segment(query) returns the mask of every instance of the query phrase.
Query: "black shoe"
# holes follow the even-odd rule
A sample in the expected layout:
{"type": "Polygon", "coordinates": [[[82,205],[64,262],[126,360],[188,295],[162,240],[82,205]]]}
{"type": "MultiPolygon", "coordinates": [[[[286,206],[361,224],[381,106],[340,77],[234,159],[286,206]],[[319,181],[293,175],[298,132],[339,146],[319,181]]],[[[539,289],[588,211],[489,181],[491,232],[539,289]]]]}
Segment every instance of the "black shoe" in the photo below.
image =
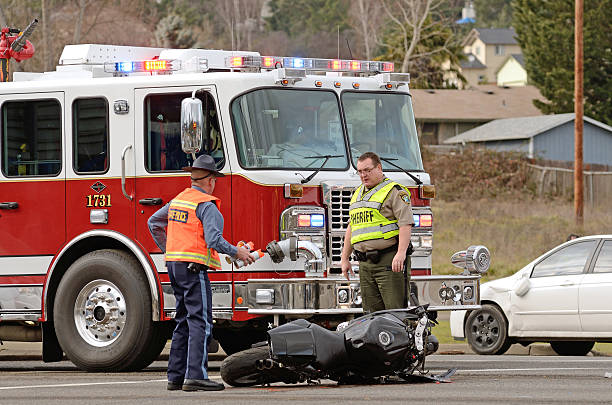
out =
{"type": "Polygon", "coordinates": [[[217,391],[224,390],[225,388],[224,384],[208,379],[197,380],[195,379],[186,379],[183,384],[182,389],[184,391],[196,391],[200,390],[205,391],[217,391]]]}
{"type": "Polygon", "coordinates": [[[171,391],[176,390],[181,390],[183,386],[183,381],[178,381],[176,382],[172,381],[168,381],[167,386],[167,390],[171,391]]]}

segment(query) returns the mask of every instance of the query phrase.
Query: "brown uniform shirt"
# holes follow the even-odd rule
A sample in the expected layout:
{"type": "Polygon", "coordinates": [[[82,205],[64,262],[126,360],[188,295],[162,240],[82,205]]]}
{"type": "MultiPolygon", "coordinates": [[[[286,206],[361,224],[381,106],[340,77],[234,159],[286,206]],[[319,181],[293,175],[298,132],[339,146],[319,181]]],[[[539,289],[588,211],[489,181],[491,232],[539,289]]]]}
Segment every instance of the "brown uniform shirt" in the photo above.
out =
{"type": "MultiPolygon", "coordinates": [[[[396,186],[389,193],[381,206],[380,213],[385,217],[389,219],[397,219],[399,227],[410,225],[414,225],[413,213],[408,195],[404,190],[396,186]]],[[[392,238],[362,241],[354,244],[353,248],[360,251],[381,250],[398,243],[398,236],[392,238]]]]}

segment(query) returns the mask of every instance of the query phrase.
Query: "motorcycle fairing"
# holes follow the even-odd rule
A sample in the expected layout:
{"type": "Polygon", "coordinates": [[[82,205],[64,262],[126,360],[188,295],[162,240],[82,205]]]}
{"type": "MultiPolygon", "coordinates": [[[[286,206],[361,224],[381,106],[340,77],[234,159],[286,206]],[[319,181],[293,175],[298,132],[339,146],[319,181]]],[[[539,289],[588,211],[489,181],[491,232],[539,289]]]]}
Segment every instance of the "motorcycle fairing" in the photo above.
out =
{"type": "Polygon", "coordinates": [[[327,370],[333,365],[341,364],[346,361],[347,356],[344,335],[330,331],[316,324],[301,319],[283,325],[268,331],[270,342],[272,357],[283,364],[297,366],[312,363],[313,367],[322,370],[327,370]]]}

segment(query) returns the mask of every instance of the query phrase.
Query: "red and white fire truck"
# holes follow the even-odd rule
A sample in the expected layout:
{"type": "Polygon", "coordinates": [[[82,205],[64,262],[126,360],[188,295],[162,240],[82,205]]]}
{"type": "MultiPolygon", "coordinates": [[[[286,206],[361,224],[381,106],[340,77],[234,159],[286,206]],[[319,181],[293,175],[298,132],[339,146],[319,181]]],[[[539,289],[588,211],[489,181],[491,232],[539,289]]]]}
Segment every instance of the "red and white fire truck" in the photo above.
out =
{"type": "Polygon", "coordinates": [[[469,309],[478,305],[478,276],[431,276],[433,185],[423,168],[406,74],[393,73],[393,65],[387,62],[262,56],[255,52],[190,49],[166,49],[101,45],[66,45],[55,71],[40,73],[15,72],[13,82],[0,84],[0,340],[43,340],[43,360],[58,361],[64,352],[76,365],[87,370],[124,370],[144,368],[158,356],[170,335],[175,304],[163,256],[150,236],[146,221],[161,206],[190,184],[188,174],[180,170],[193,158],[181,148],[181,102],[193,96],[201,101],[203,145],[200,153],[210,154],[226,177],[219,179],[215,189],[225,221],[224,237],[231,242],[253,241],[256,248],[263,248],[271,241],[293,237],[296,256],[277,264],[267,255],[250,266],[238,268],[222,258],[223,270],[211,273],[216,338],[229,354],[262,339],[267,328],[295,317],[306,317],[329,327],[361,312],[358,280],[347,281],[340,276],[340,256],[351,194],[359,182],[355,160],[365,151],[374,151],[389,161],[383,164],[386,176],[411,188],[414,215],[412,268],[413,280],[422,300],[442,309],[469,309]]]}

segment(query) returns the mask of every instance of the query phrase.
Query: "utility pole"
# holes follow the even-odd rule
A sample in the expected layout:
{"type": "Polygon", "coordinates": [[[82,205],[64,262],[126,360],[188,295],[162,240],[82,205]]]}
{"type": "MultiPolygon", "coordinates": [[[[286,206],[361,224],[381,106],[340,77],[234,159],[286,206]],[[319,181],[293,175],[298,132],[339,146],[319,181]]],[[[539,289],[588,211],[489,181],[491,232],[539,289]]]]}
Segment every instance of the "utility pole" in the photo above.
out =
{"type": "Polygon", "coordinates": [[[581,228],[584,222],[584,196],[583,173],[583,14],[584,0],[575,0],[575,87],[574,91],[575,105],[575,152],[574,175],[574,199],[575,217],[576,225],[581,228]]]}

